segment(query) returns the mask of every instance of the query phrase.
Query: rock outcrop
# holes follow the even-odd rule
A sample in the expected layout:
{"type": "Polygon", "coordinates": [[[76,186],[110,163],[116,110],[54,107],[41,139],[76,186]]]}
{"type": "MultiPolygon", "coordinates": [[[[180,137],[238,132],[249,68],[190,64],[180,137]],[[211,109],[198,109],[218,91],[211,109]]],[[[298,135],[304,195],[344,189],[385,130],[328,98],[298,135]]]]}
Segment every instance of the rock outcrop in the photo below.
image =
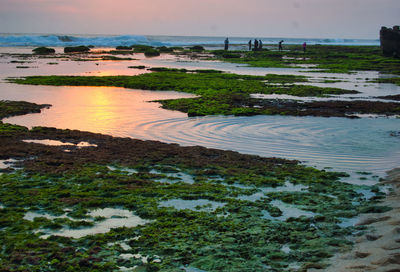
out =
{"type": "Polygon", "coordinates": [[[380,31],[380,41],[381,47],[385,56],[395,56],[400,57],[400,27],[398,26],[393,26],[395,27],[391,28],[382,27],[380,31]]]}

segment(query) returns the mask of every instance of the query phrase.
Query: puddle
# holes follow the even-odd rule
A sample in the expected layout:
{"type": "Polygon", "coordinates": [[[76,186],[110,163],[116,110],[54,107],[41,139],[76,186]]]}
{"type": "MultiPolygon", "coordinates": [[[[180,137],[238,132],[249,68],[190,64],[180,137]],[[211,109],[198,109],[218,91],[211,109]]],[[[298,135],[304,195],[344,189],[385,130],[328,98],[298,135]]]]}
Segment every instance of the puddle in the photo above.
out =
{"type": "Polygon", "coordinates": [[[115,245],[119,245],[124,251],[128,251],[132,249],[133,248],[126,243],[133,240],[137,240],[141,237],[139,236],[136,237],[132,238],[123,240],[121,241],[107,243],[107,246],[111,247],[115,245]]]}
{"type": "MultiPolygon", "coordinates": [[[[252,98],[259,99],[273,99],[288,100],[292,100],[304,102],[323,101],[360,101],[358,100],[366,101],[381,102],[385,103],[388,102],[399,103],[399,101],[393,100],[388,100],[376,98],[366,97],[356,97],[332,95],[328,95],[325,97],[306,97],[296,96],[284,94],[262,94],[256,93],[254,94],[250,94],[251,99],[252,98]]],[[[366,114],[364,115],[368,117],[369,115],[374,116],[376,116],[372,114],[366,114]]],[[[379,117],[381,115],[375,115],[379,117]]],[[[360,116],[364,116],[362,115],[360,114],[360,116]]]]}
{"type": "Polygon", "coordinates": [[[356,192],[363,195],[366,200],[368,200],[377,195],[369,189],[358,189],[360,190],[356,190],[356,192]]]}
{"type": "Polygon", "coordinates": [[[86,147],[97,147],[97,145],[88,143],[89,142],[80,142],[77,144],[72,143],[68,142],[64,142],[56,140],[45,139],[43,140],[22,140],[23,142],[30,143],[35,143],[52,146],[75,146],[79,148],[86,147]]]}
{"type": "MultiPolygon", "coordinates": [[[[144,265],[145,264],[148,263],[149,256],[144,256],[140,254],[135,254],[128,253],[124,254],[119,254],[120,258],[127,260],[134,258],[136,259],[140,259],[144,265]]],[[[159,260],[160,259],[157,259],[153,260],[153,262],[158,262],[159,260]]]]}
{"type": "Polygon", "coordinates": [[[179,268],[182,269],[180,270],[187,272],[208,272],[204,270],[203,270],[193,267],[185,267],[183,266],[179,268]]]}
{"type": "Polygon", "coordinates": [[[18,161],[19,160],[12,159],[9,159],[5,160],[0,160],[0,169],[5,169],[9,167],[12,167],[14,163],[18,161]]]}
{"type": "Polygon", "coordinates": [[[112,171],[117,171],[126,172],[130,174],[135,174],[140,172],[135,169],[129,168],[122,168],[111,166],[107,166],[108,169],[112,171]]]}
{"type": "Polygon", "coordinates": [[[173,200],[164,201],[160,202],[159,205],[161,207],[172,207],[178,210],[191,209],[189,210],[198,211],[212,212],[214,211],[218,208],[222,207],[227,204],[224,203],[212,201],[204,199],[192,200],[172,199],[173,200]]]}
{"type": "Polygon", "coordinates": [[[342,221],[336,225],[340,226],[342,228],[351,227],[356,225],[359,221],[359,217],[354,217],[352,218],[338,218],[342,221]]]}
{"type": "Polygon", "coordinates": [[[64,214],[65,215],[57,216],[51,215],[47,213],[32,212],[30,211],[28,212],[27,212],[23,218],[25,220],[32,221],[36,218],[44,217],[50,220],[52,220],[62,218],[66,218],[72,221],[80,221],[82,220],[77,220],[70,217],[64,214]]]}
{"type": "Polygon", "coordinates": [[[298,192],[306,190],[308,190],[308,186],[306,186],[299,184],[294,184],[290,182],[286,181],[284,186],[273,187],[269,187],[261,188],[261,189],[264,193],[277,192],[298,192]]]}
{"type": "Polygon", "coordinates": [[[117,271],[122,271],[131,272],[136,271],[137,266],[132,267],[130,268],[122,266],[119,266],[118,268],[119,270],[117,271]]]}
{"type": "Polygon", "coordinates": [[[270,204],[278,208],[282,211],[282,215],[278,217],[272,217],[269,213],[268,211],[264,210],[262,211],[263,215],[262,219],[263,218],[271,220],[275,220],[284,221],[289,218],[292,217],[297,218],[303,216],[308,217],[312,217],[316,215],[315,213],[309,211],[305,211],[297,208],[293,205],[287,204],[279,200],[272,200],[270,204]]]}
{"type": "Polygon", "coordinates": [[[171,178],[175,178],[173,179],[163,178],[159,179],[155,179],[154,181],[159,182],[173,184],[178,182],[182,182],[190,184],[194,184],[195,182],[192,176],[188,174],[182,172],[174,173],[166,173],[153,169],[150,172],[151,174],[155,174],[164,175],[171,178]]]}
{"type": "MultiPolygon", "coordinates": [[[[262,199],[260,198],[265,198],[269,197],[266,194],[274,192],[298,192],[303,191],[308,189],[308,187],[300,184],[296,184],[296,185],[290,182],[286,181],[284,186],[272,187],[268,187],[256,188],[262,191],[261,192],[257,192],[251,195],[247,195],[239,196],[238,199],[241,200],[252,201],[252,202],[262,199]]],[[[237,187],[243,189],[253,189],[257,187],[254,187],[240,185],[234,185],[232,186],[237,187]]]]}
{"type": "Polygon", "coordinates": [[[281,247],[281,251],[282,251],[287,254],[289,254],[291,251],[290,247],[288,247],[290,246],[286,244],[281,247]]]}
{"type": "Polygon", "coordinates": [[[88,235],[92,235],[100,233],[105,233],[109,232],[113,228],[125,227],[130,228],[145,224],[151,221],[145,220],[133,214],[131,211],[123,209],[107,208],[102,209],[98,209],[91,211],[88,215],[91,217],[105,217],[106,219],[95,224],[93,227],[76,229],[65,228],[57,231],[39,231],[47,234],[41,236],[41,238],[45,239],[52,235],[62,236],[67,237],[76,238],[80,238],[88,235]]]}

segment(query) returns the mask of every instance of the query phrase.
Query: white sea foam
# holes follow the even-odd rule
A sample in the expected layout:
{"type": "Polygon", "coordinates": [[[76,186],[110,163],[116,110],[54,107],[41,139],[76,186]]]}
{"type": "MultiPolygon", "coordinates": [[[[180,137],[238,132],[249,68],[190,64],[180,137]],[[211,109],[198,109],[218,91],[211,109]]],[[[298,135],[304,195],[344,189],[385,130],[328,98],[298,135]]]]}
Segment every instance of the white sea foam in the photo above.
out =
{"type": "Polygon", "coordinates": [[[128,46],[136,44],[140,44],[149,45],[159,46],[164,45],[160,42],[154,41],[149,41],[145,36],[135,35],[109,36],[72,36],[64,35],[66,36],[58,35],[0,35],[0,46],[5,46],[9,47],[18,46],[68,46],[87,45],[100,46],[98,47],[106,46],[117,46],[121,45],[128,46]]]}

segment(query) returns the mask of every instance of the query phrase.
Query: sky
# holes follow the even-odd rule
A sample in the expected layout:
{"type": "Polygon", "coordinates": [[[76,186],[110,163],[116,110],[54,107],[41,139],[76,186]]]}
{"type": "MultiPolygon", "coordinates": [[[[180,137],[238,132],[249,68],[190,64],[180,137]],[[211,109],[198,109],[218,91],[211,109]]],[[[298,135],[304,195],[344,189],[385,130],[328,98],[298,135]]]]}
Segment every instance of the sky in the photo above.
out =
{"type": "Polygon", "coordinates": [[[43,33],[66,34],[106,34],[200,36],[261,37],[317,38],[354,38],[375,39],[379,38],[379,31],[381,26],[387,26],[400,25],[400,0],[0,0],[0,33],[43,33]]]}

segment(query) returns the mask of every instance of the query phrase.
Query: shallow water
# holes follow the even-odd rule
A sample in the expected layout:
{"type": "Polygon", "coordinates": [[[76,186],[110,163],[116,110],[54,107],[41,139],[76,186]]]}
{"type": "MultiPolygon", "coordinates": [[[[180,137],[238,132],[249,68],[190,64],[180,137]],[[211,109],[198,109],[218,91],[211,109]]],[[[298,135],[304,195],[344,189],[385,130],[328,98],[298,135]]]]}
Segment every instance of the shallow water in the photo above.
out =
{"type": "MultiPolygon", "coordinates": [[[[88,215],[91,217],[105,217],[105,220],[95,223],[93,227],[89,227],[74,229],[66,228],[56,231],[52,231],[40,230],[40,233],[46,233],[40,237],[45,239],[52,235],[62,236],[74,238],[80,238],[88,235],[92,235],[102,233],[107,233],[113,228],[125,227],[130,228],[149,223],[149,220],[145,220],[135,215],[129,210],[112,208],[106,208],[102,209],[98,209],[91,211],[88,215]]],[[[28,218],[40,217],[40,214],[30,213],[24,216],[28,216],[27,220],[31,220],[28,218]]],[[[63,216],[55,217],[50,215],[44,214],[43,216],[49,219],[64,218],[63,216]]]]}
{"type": "Polygon", "coordinates": [[[226,204],[224,203],[223,203],[212,201],[205,199],[192,200],[172,199],[173,200],[164,201],[160,202],[159,205],[161,207],[172,207],[178,210],[189,209],[195,211],[203,211],[210,212],[214,211],[218,208],[222,207],[226,204]]]}
{"type": "Polygon", "coordinates": [[[309,165],[320,167],[329,167],[341,171],[369,171],[379,175],[397,166],[400,159],[400,138],[389,135],[399,129],[399,120],[387,118],[363,118],[359,119],[279,116],[256,116],[250,117],[216,116],[188,118],[184,113],[161,109],[159,103],[149,103],[145,101],[193,96],[181,93],[132,90],[109,87],[74,87],[28,86],[0,83],[0,99],[25,100],[38,103],[48,103],[53,105],[50,109],[46,109],[40,114],[32,114],[8,118],[3,121],[26,126],[44,126],[84,130],[119,136],[181,144],[186,146],[195,145],[238,151],[244,153],[272,157],[280,157],[304,161],[309,165]]]}
{"type": "Polygon", "coordinates": [[[315,213],[308,211],[302,210],[298,208],[297,209],[295,205],[290,205],[283,202],[279,200],[272,200],[270,204],[277,207],[282,211],[282,215],[278,217],[274,217],[270,215],[268,211],[262,211],[263,215],[263,218],[271,220],[275,220],[284,221],[289,218],[292,217],[297,218],[303,216],[308,217],[312,217],[316,215],[315,213]]]}
{"type": "Polygon", "coordinates": [[[13,167],[16,162],[18,162],[18,160],[14,159],[9,159],[5,160],[0,160],[0,169],[5,169],[9,167],[13,167]]]}
{"type": "MultiPolygon", "coordinates": [[[[300,184],[296,185],[286,181],[284,186],[270,187],[266,187],[256,188],[261,191],[255,193],[251,195],[244,195],[237,197],[237,199],[255,202],[256,201],[261,199],[262,198],[267,198],[267,193],[276,192],[298,192],[305,191],[309,188],[308,187],[300,184]]],[[[238,187],[244,189],[252,189],[256,187],[239,185],[238,187]]]]}
{"type": "Polygon", "coordinates": [[[75,146],[79,148],[86,147],[97,147],[97,145],[88,143],[89,142],[80,142],[77,144],[72,143],[68,142],[64,142],[56,140],[45,139],[41,140],[35,140],[37,139],[32,140],[28,139],[29,140],[21,140],[24,142],[31,143],[35,143],[52,146],[75,146]]]}
{"type": "Polygon", "coordinates": [[[182,182],[190,184],[192,184],[195,182],[193,176],[190,175],[182,172],[174,173],[166,173],[159,171],[153,169],[153,170],[150,171],[150,173],[155,174],[162,174],[173,179],[164,178],[160,179],[155,179],[154,181],[160,182],[174,184],[172,183],[182,182]]]}
{"type": "MultiPolygon", "coordinates": [[[[279,157],[298,160],[319,168],[330,167],[334,170],[354,173],[358,171],[368,171],[378,175],[397,166],[400,159],[400,138],[390,135],[399,130],[399,120],[386,118],[363,118],[356,120],[341,118],[270,116],[238,117],[230,116],[216,116],[189,118],[184,113],[161,109],[159,103],[148,103],[147,101],[185,97],[194,97],[190,94],[162,91],[147,91],[108,87],[76,87],[26,86],[0,82],[0,99],[21,100],[39,103],[48,103],[53,105],[50,109],[46,109],[40,114],[32,114],[5,119],[4,121],[25,126],[44,126],[84,130],[119,136],[181,144],[185,146],[197,145],[271,157],[279,157]]],[[[204,61],[192,61],[188,59],[168,56],[160,58],[146,58],[141,54],[134,54],[134,61],[110,61],[82,62],[42,59],[26,64],[39,67],[28,69],[15,69],[17,64],[9,62],[15,57],[3,56],[0,60],[0,80],[10,76],[58,74],[91,75],[112,75],[119,74],[132,75],[144,72],[143,70],[126,68],[131,65],[162,66],[193,69],[215,69],[243,74],[263,75],[267,73],[308,75],[313,77],[313,84],[354,89],[362,92],[359,96],[369,97],[377,95],[400,94],[400,87],[392,84],[365,83],[367,79],[387,77],[376,72],[362,72],[354,74],[339,74],[311,73],[304,69],[258,68],[228,63],[204,61]],[[324,79],[340,79],[346,82],[334,83],[317,83],[324,79]],[[59,62],[50,66],[48,62],[59,62]]],[[[377,179],[360,180],[356,175],[345,181],[362,184],[375,184],[377,179]]],[[[0,48],[0,52],[4,52],[5,48],[0,48]]]]}

